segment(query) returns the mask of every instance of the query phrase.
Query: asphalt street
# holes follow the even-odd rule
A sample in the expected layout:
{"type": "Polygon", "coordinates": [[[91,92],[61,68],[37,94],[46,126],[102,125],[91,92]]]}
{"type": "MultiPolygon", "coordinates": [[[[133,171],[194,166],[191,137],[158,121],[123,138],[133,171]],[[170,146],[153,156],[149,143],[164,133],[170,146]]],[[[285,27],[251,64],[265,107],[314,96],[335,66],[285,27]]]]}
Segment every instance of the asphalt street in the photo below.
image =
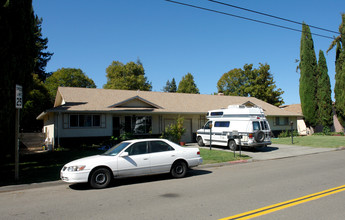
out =
{"type": "MultiPolygon", "coordinates": [[[[331,151],[300,156],[289,157],[284,159],[256,161],[228,166],[209,167],[201,166],[189,172],[186,178],[174,179],[167,175],[161,175],[146,177],[117,180],[107,189],[97,190],[91,189],[85,184],[67,184],[59,181],[43,184],[30,185],[20,189],[4,191],[0,192],[0,213],[1,219],[148,219],[162,219],[166,220],[183,219],[189,219],[207,220],[225,218],[313,194],[337,187],[345,184],[345,159],[345,151],[331,151]]],[[[345,212],[343,207],[345,203],[345,190],[331,195],[261,215],[256,219],[343,219],[345,212]]]]}

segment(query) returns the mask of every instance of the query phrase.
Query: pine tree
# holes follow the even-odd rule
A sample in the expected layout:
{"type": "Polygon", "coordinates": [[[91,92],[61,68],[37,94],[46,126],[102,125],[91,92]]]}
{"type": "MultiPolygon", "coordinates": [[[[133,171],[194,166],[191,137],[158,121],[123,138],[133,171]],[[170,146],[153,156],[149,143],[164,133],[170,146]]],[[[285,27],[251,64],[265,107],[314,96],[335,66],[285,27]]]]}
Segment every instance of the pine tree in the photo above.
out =
{"type": "Polygon", "coordinates": [[[177,92],[180,93],[186,93],[199,94],[199,90],[196,85],[194,81],[194,78],[192,74],[190,73],[189,73],[184,76],[183,77],[179,84],[177,92]]]}
{"type": "Polygon", "coordinates": [[[169,80],[165,83],[167,84],[163,87],[163,92],[169,92],[171,87],[171,84],[169,80]]]}
{"type": "Polygon", "coordinates": [[[302,33],[300,49],[300,61],[299,65],[300,73],[300,80],[299,91],[302,111],[306,121],[307,125],[312,126],[316,126],[317,122],[317,102],[316,98],[317,74],[317,64],[313,41],[310,30],[309,26],[303,22],[302,29],[302,33]]]}
{"type": "Polygon", "coordinates": [[[170,84],[170,88],[169,92],[174,93],[176,93],[177,92],[177,88],[176,83],[174,78],[173,78],[170,84]]]}
{"type": "Polygon", "coordinates": [[[317,68],[318,76],[317,86],[317,90],[318,118],[318,124],[322,125],[324,127],[328,127],[332,126],[333,122],[332,106],[331,91],[331,87],[326,60],[324,54],[322,50],[320,50],[319,53],[319,59],[317,68]]]}

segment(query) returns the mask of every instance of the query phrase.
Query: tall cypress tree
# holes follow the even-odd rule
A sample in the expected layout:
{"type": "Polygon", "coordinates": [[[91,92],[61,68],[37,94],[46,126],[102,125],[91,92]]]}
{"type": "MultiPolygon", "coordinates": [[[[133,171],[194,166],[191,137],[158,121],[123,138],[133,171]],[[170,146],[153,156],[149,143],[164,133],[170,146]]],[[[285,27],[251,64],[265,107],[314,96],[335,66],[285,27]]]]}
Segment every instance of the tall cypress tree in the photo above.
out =
{"type": "Polygon", "coordinates": [[[335,39],[330,46],[330,47],[327,52],[333,48],[336,44],[336,66],[335,71],[336,69],[335,80],[336,80],[335,85],[334,91],[335,95],[335,107],[337,114],[339,120],[342,125],[345,126],[345,14],[342,14],[342,22],[339,28],[340,35],[336,38],[335,39]]]}
{"type": "Polygon", "coordinates": [[[303,22],[302,29],[302,33],[300,49],[300,62],[299,66],[300,72],[300,80],[299,91],[302,111],[306,121],[307,125],[312,126],[316,126],[317,122],[317,102],[316,98],[317,76],[317,64],[316,57],[314,49],[313,41],[310,30],[309,26],[303,22]]]}
{"type": "Polygon", "coordinates": [[[332,126],[333,122],[332,106],[331,91],[330,79],[329,78],[327,65],[326,60],[324,54],[322,50],[320,50],[319,53],[319,59],[317,68],[318,76],[317,86],[317,90],[318,118],[318,124],[322,125],[324,127],[328,127],[332,126]]]}

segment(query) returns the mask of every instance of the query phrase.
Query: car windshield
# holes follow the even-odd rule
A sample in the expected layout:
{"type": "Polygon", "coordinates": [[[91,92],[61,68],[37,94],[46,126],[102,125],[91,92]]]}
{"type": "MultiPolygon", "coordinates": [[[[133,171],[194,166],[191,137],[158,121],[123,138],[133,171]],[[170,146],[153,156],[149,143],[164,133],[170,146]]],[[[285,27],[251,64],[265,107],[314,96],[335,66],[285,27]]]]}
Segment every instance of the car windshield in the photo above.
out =
{"type": "Polygon", "coordinates": [[[115,156],[119,153],[126,147],[131,143],[128,142],[122,142],[118,144],[108,150],[104,153],[102,154],[105,155],[111,156],[115,156]]]}

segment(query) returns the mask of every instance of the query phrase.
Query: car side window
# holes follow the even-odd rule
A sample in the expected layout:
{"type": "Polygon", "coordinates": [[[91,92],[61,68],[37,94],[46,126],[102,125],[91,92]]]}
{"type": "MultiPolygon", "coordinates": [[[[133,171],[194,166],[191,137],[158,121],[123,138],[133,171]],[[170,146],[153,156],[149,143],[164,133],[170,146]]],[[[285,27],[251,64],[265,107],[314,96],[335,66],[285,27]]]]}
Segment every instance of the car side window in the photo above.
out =
{"type": "Polygon", "coordinates": [[[150,144],[150,153],[161,152],[167,151],[171,151],[175,149],[173,148],[168,144],[162,141],[151,141],[150,144]]]}
{"type": "Polygon", "coordinates": [[[135,143],[130,146],[130,147],[125,150],[125,152],[128,152],[130,156],[131,155],[135,155],[146,154],[147,152],[147,142],[137,142],[139,143],[135,143]]]}

